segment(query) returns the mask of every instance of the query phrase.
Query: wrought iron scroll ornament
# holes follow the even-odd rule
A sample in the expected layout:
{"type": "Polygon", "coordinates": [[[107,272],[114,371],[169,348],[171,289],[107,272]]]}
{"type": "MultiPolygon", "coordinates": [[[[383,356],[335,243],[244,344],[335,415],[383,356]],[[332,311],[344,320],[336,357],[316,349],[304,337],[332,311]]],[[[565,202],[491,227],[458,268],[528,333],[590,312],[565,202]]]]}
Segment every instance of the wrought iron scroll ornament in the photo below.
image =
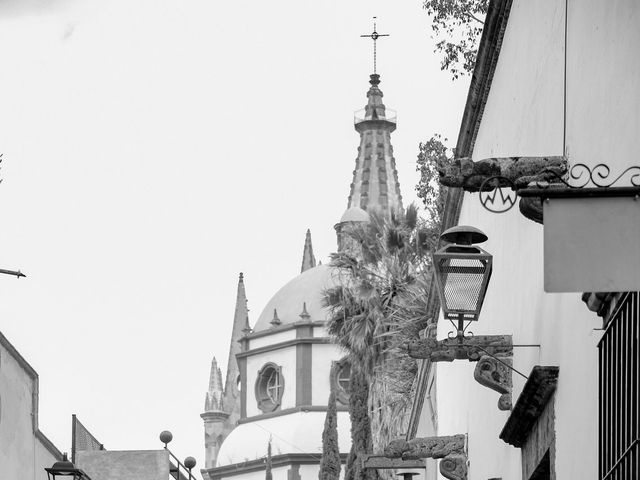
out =
{"type": "MultiPolygon", "coordinates": [[[[598,164],[592,168],[582,163],[577,163],[572,166],[567,174],[563,176],[559,175],[552,170],[544,170],[543,173],[548,173],[556,180],[569,188],[575,189],[588,187],[590,183],[597,188],[612,188],[620,179],[624,178],[627,174],[631,173],[629,179],[632,187],[640,187],[640,166],[633,166],[629,167],[613,179],[610,179],[611,169],[605,164],[598,164]],[[572,180],[576,182],[569,183],[572,180]]],[[[551,183],[538,180],[535,184],[537,188],[548,188],[551,183]]]]}

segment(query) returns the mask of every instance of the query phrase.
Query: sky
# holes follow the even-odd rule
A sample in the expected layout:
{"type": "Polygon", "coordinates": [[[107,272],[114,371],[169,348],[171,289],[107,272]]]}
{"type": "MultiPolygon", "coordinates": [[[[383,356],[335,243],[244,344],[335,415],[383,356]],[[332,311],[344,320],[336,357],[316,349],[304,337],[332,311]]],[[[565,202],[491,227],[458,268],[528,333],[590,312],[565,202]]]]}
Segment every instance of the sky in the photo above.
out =
{"type": "Polygon", "coordinates": [[[274,2],[187,0],[0,0],[0,153],[4,154],[0,172],[0,268],[21,269],[28,278],[0,277],[0,330],[38,372],[40,381],[39,425],[43,432],[63,451],[70,451],[72,413],[110,450],[161,448],[158,433],[168,428],[175,436],[169,448],[180,458],[192,455],[204,466],[202,411],[213,354],[225,368],[239,272],[244,272],[251,322],[255,322],[272,294],[300,271],[305,231],[311,228],[315,257],[325,263],[336,248],[334,227],[345,209],[359,141],[353,126],[353,112],[364,107],[372,65],[372,41],[359,36],[372,32],[372,16],[378,16],[378,32],[392,35],[378,40],[378,66],[385,105],[398,111],[398,127],[392,138],[404,201],[415,201],[417,145],[438,132],[455,144],[468,88],[468,77],[452,82],[449,73],[440,71],[427,16],[418,0],[279,0],[274,2]]]}

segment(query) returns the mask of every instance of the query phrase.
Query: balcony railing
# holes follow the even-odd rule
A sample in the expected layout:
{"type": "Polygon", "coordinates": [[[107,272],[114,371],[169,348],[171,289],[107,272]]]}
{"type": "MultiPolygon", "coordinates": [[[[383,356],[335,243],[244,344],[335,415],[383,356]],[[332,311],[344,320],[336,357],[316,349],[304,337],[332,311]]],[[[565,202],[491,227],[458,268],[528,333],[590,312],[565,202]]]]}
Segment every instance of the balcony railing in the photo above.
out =
{"type": "MultiPolygon", "coordinates": [[[[354,112],[354,124],[356,125],[365,121],[376,120],[370,116],[366,116],[366,109],[362,109],[354,112]]],[[[397,113],[395,110],[390,109],[386,108],[384,117],[378,116],[377,120],[384,120],[394,124],[396,123],[397,113]]]]}

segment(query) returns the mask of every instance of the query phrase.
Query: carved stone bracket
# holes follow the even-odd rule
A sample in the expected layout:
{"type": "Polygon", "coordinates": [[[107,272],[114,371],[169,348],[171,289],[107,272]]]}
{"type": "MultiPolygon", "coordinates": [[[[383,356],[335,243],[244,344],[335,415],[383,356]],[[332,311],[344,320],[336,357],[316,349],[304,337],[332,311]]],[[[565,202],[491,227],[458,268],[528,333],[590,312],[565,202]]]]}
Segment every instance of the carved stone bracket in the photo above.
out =
{"type": "Polygon", "coordinates": [[[485,354],[478,362],[474,371],[474,377],[477,382],[501,394],[498,403],[498,409],[503,410],[511,410],[512,406],[512,369],[511,371],[512,359],[509,357],[492,357],[485,354]]]}
{"type": "Polygon", "coordinates": [[[403,439],[390,442],[384,450],[384,456],[387,460],[387,464],[392,465],[397,464],[397,459],[401,459],[406,462],[411,460],[428,458],[441,459],[439,468],[442,475],[446,478],[452,480],[467,480],[467,455],[465,451],[466,439],[464,435],[454,435],[452,436],[432,437],[416,438],[408,441],[403,439]]]}
{"type": "Polygon", "coordinates": [[[464,435],[455,435],[451,436],[429,437],[416,438],[411,440],[398,439],[390,442],[384,449],[384,456],[388,458],[416,459],[425,458],[443,458],[452,453],[464,453],[466,439],[464,435]]]}
{"type": "Polygon", "coordinates": [[[467,360],[471,362],[478,361],[474,373],[474,378],[482,385],[496,391],[501,394],[498,404],[499,410],[511,410],[512,404],[512,369],[513,344],[511,335],[480,335],[461,339],[457,337],[440,340],[429,338],[414,340],[408,345],[408,353],[411,358],[428,359],[432,362],[450,362],[454,360],[467,360]]]}
{"type": "Polygon", "coordinates": [[[475,161],[467,157],[450,160],[441,163],[437,166],[440,177],[440,184],[449,187],[462,188],[466,191],[477,192],[484,181],[491,177],[499,176],[508,179],[518,188],[525,188],[529,183],[534,182],[552,181],[568,172],[568,160],[562,156],[543,156],[541,157],[513,157],[489,158],[475,161]]]}
{"type": "MultiPolygon", "coordinates": [[[[504,186],[510,186],[518,190],[543,182],[550,184],[559,183],[558,179],[568,172],[568,160],[562,156],[544,156],[542,157],[515,157],[489,158],[481,160],[475,162],[467,157],[444,161],[437,165],[441,184],[450,187],[460,188],[470,192],[478,192],[484,181],[492,177],[502,177],[513,183],[504,186]]],[[[527,218],[537,223],[543,223],[543,206],[540,198],[534,197],[520,198],[519,207],[522,214],[527,218]]]]}
{"type": "Polygon", "coordinates": [[[460,360],[478,361],[483,356],[487,354],[498,356],[512,356],[513,350],[512,336],[508,335],[477,335],[479,336],[465,337],[461,343],[459,338],[450,338],[442,340],[437,340],[432,338],[418,339],[411,342],[408,347],[408,353],[410,357],[418,359],[429,359],[433,362],[460,360]]]}

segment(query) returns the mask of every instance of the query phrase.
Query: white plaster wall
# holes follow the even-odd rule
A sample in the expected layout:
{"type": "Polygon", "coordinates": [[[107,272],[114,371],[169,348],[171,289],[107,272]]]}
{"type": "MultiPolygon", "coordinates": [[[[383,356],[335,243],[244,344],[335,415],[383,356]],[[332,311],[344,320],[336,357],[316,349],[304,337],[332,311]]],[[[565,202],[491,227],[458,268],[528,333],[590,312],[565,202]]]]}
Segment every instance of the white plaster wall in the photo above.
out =
{"type": "MultiPolygon", "coordinates": [[[[515,348],[514,367],[527,375],[534,365],[559,365],[560,373],[555,403],[556,425],[556,478],[594,478],[597,471],[597,374],[597,342],[601,334],[593,329],[602,325],[600,319],[586,308],[579,294],[546,294],[543,290],[543,227],[524,218],[516,209],[501,215],[489,213],[481,207],[476,194],[466,194],[459,223],[474,225],[489,235],[489,241],[481,246],[494,255],[494,271],[479,322],[470,328],[476,334],[513,334],[514,344],[540,344],[541,348],[515,348]]],[[[640,157],[634,134],[640,133],[640,94],[635,84],[640,76],[640,58],[635,51],[640,43],[637,1],[569,1],[569,45],[567,151],[571,162],[617,164],[620,158],[631,158],[637,164],[640,157]]],[[[564,0],[550,0],[540,2],[514,0],[498,63],[473,152],[474,160],[495,156],[562,155],[563,121],[564,0]]],[[[469,433],[470,479],[479,480],[494,477],[521,479],[520,451],[497,438],[509,414],[497,409],[498,394],[473,381],[474,364],[458,361],[437,364],[438,434],[469,433]]],[[[525,380],[514,373],[514,404],[525,380]]],[[[440,321],[438,338],[443,338],[453,327],[440,321]]]]}
{"type": "Polygon", "coordinates": [[[49,467],[56,461],[55,457],[44,447],[34,433],[32,416],[33,406],[33,393],[35,386],[35,382],[4,346],[0,343],[0,479],[22,478],[26,479],[43,480],[47,478],[44,468],[49,467]]]}
{"type": "Polygon", "coordinates": [[[254,349],[294,339],[296,338],[296,329],[292,329],[277,333],[275,333],[256,338],[249,341],[249,350],[254,349]]]}
{"type": "Polygon", "coordinates": [[[164,450],[141,450],[119,451],[81,451],[77,453],[76,466],[86,472],[92,480],[157,480],[171,478],[169,474],[169,451],[164,450]]]}
{"type": "Polygon", "coordinates": [[[640,74],[640,56],[637,51],[640,46],[640,3],[636,0],[569,0],[568,21],[567,121],[567,151],[570,161],[585,163],[592,166],[602,162],[608,164],[614,174],[631,165],[640,165],[640,155],[637,138],[640,132],[640,90],[637,85],[640,74]]]}
{"type": "Polygon", "coordinates": [[[316,337],[324,337],[328,336],[326,327],[324,326],[315,326],[317,327],[313,327],[313,336],[316,337]]]}
{"type": "MultiPolygon", "coordinates": [[[[299,472],[301,480],[314,480],[318,479],[319,469],[319,465],[299,465],[299,472]]],[[[343,472],[341,469],[341,477],[343,477],[343,472]]]]}
{"type": "Polygon", "coordinates": [[[330,392],[330,377],[332,362],[339,360],[345,356],[345,353],[337,346],[333,344],[314,344],[312,348],[312,404],[316,406],[323,406],[327,405],[330,392]]]}
{"type": "Polygon", "coordinates": [[[264,413],[257,407],[257,401],[255,397],[255,384],[259,370],[268,362],[272,362],[282,367],[282,373],[284,380],[284,390],[280,409],[291,408],[295,406],[296,396],[296,347],[292,346],[247,357],[247,416],[252,416],[264,413]]]}

